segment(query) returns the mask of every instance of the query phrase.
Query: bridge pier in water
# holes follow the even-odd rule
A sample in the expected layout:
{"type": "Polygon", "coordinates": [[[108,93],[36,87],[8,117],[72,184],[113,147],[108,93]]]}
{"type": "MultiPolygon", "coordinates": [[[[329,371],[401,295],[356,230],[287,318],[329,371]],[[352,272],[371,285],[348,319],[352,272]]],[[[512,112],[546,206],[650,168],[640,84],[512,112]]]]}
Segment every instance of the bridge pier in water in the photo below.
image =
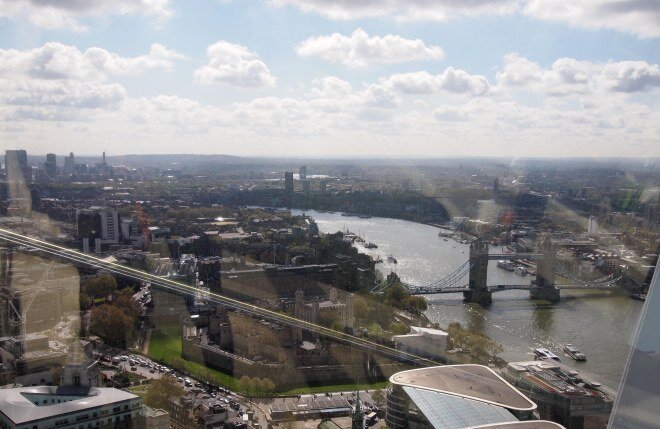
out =
{"type": "Polygon", "coordinates": [[[543,255],[537,262],[537,273],[536,278],[531,284],[536,287],[530,290],[530,299],[537,300],[545,300],[555,303],[560,300],[560,291],[555,285],[556,250],[552,244],[549,237],[546,237],[541,248],[543,255]]]}
{"type": "Polygon", "coordinates": [[[487,275],[489,247],[487,242],[482,240],[478,240],[470,245],[469,264],[469,289],[463,292],[464,299],[469,302],[474,302],[484,306],[489,306],[492,302],[492,292],[488,289],[487,282],[487,275]]]}

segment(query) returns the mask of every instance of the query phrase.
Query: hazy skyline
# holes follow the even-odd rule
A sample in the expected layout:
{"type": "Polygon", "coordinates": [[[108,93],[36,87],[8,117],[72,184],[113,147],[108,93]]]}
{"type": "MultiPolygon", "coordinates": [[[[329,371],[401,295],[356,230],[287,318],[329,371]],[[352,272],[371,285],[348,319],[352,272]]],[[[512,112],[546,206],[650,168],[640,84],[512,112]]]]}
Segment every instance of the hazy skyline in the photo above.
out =
{"type": "Polygon", "coordinates": [[[431,157],[490,156],[551,157],[592,156],[660,157],[660,42],[660,4],[643,0],[593,0],[577,2],[550,0],[477,0],[466,2],[447,0],[265,0],[243,1],[213,0],[191,2],[164,0],[76,1],[0,0],[0,134],[4,148],[23,148],[33,154],[74,152],[78,154],[213,153],[247,156],[344,157],[431,157]]]}

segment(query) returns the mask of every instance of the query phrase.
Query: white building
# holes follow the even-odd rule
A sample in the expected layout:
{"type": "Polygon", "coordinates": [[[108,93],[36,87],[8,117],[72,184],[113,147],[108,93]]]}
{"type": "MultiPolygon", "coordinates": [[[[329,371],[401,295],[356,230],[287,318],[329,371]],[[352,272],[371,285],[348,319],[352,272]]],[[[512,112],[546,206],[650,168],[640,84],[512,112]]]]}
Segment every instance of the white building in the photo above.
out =
{"type": "Polygon", "coordinates": [[[65,429],[96,428],[132,428],[144,426],[144,408],[140,397],[124,390],[97,387],[99,374],[97,362],[91,362],[79,343],[75,342],[70,347],[68,360],[63,372],[62,386],[38,386],[3,389],[0,393],[0,429],[36,429],[59,428],[65,429]]]}
{"type": "Polygon", "coordinates": [[[444,331],[437,329],[418,327],[411,327],[412,333],[404,335],[397,335],[392,337],[396,349],[419,356],[429,358],[444,358],[446,352],[448,333],[444,331]]]}
{"type": "Polygon", "coordinates": [[[597,217],[593,215],[589,217],[588,223],[588,227],[587,231],[589,236],[593,236],[598,234],[598,221],[597,217]]]}

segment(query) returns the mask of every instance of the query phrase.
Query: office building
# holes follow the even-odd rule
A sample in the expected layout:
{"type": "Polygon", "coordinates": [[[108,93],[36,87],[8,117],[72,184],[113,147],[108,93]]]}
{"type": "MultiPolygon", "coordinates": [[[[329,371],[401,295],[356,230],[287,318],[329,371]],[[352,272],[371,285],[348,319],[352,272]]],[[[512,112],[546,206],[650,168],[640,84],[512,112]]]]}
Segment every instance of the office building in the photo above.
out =
{"type": "Polygon", "coordinates": [[[395,348],[404,352],[432,359],[444,359],[446,356],[446,350],[448,334],[447,332],[437,329],[411,326],[411,333],[404,335],[398,335],[391,337],[395,344],[395,348]]]}
{"type": "Polygon", "coordinates": [[[307,178],[307,167],[303,165],[299,169],[299,180],[306,180],[307,178]]]}
{"type": "Polygon", "coordinates": [[[303,194],[307,196],[308,195],[310,194],[311,188],[311,184],[310,180],[305,179],[302,181],[303,187],[303,194]]]}
{"type": "Polygon", "coordinates": [[[24,150],[6,150],[5,157],[5,166],[9,180],[19,180],[23,179],[27,182],[31,182],[31,168],[28,164],[27,159],[27,152],[24,150]]]}
{"type": "Polygon", "coordinates": [[[44,165],[44,171],[47,176],[50,180],[54,180],[57,176],[57,172],[56,155],[52,153],[48,153],[46,157],[46,161],[44,165]]]}
{"type": "Polygon", "coordinates": [[[293,194],[294,190],[294,185],[293,172],[287,171],[285,173],[285,192],[288,194],[293,194]]]}
{"type": "Polygon", "coordinates": [[[74,173],[75,162],[75,158],[73,152],[70,152],[69,156],[64,158],[64,165],[63,170],[65,174],[70,175],[74,173]]]}
{"type": "Polygon", "coordinates": [[[552,422],[533,421],[533,426],[528,426],[528,420],[535,420],[534,412],[537,407],[532,401],[489,368],[481,365],[449,365],[402,371],[391,376],[387,396],[387,406],[386,423],[388,428],[433,428],[456,429],[472,427],[486,427],[539,428],[557,429],[562,427],[552,422]]]}
{"type": "Polygon", "coordinates": [[[593,215],[589,217],[588,222],[588,229],[587,231],[589,236],[593,236],[598,234],[598,219],[597,217],[593,215]]]}
{"type": "Polygon", "coordinates": [[[0,395],[0,427],[7,429],[22,428],[43,429],[56,427],[65,429],[92,428],[126,428],[144,427],[144,409],[140,397],[124,390],[97,387],[99,383],[99,370],[96,362],[91,362],[78,340],[74,342],[70,347],[60,386],[38,386],[4,389],[0,395]]]}
{"type": "Polygon", "coordinates": [[[553,360],[544,360],[540,361],[512,362],[508,364],[504,375],[507,380],[531,398],[537,404],[540,417],[560,423],[569,429],[605,429],[612,409],[615,393],[604,387],[599,383],[588,378],[572,368],[553,360]]]}
{"type": "Polygon", "coordinates": [[[107,207],[93,206],[88,209],[76,209],[77,238],[83,241],[83,251],[87,253],[90,251],[90,246],[94,246],[95,252],[100,252],[102,244],[118,244],[120,237],[120,225],[118,212],[107,207]]]}

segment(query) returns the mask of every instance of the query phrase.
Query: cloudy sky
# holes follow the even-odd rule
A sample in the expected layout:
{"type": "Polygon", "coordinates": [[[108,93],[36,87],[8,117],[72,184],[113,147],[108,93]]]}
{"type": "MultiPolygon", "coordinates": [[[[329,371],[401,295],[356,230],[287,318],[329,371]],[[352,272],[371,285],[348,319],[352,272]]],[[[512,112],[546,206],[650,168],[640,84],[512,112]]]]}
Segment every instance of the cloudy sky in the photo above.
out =
{"type": "Polygon", "coordinates": [[[220,153],[237,155],[345,157],[349,156],[426,157],[461,156],[660,156],[660,0],[193,0],[0,0],[0,140],[5,148],[26,148],[30,154],[59,153],[95,154],[105,150],[110,154],[149,153],[220,153]]]}

